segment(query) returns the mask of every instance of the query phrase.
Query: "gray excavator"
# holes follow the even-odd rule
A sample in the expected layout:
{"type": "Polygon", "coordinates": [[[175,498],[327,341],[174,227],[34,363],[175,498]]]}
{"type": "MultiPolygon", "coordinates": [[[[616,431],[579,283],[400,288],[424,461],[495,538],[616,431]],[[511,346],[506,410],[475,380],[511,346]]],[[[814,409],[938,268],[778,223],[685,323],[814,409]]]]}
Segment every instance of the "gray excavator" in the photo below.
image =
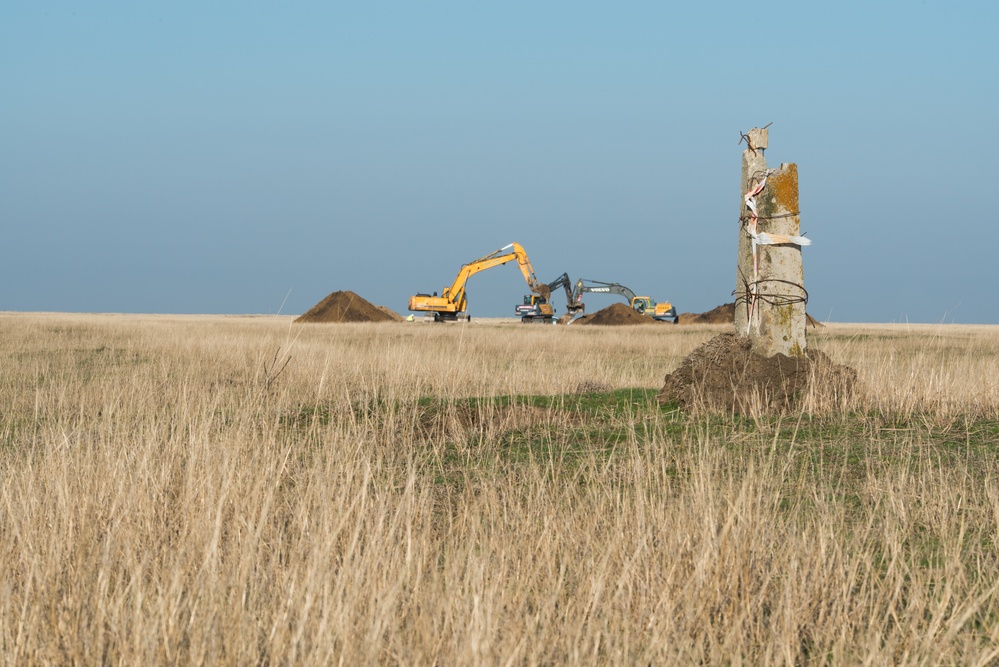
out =
{"type": "MultiPolygon", "coordinates": [[[[528,294],[523,297],[523,302],[515,307],[515,314],[521,317],[522,323],[538,323],[551,324],[554,318],[555,310],[546,297],[539,294],[528,294]]],[[[582,301],[582,294],[575,294],[572,287],[572,283],[567,273],[563,273],[559,278],[547,284],[549,295],[561,287],[565,290],[567,302],[566,306],[568,312],[559,319],[559,323],[569,320],[577,314],[585,311],[585,305],[582,301]]]]}
{"type": "Polygon", "coordinates": [[[578,279],[570,297],[571,301],[581,301],[583,292],[613,294],[623,297],[636,312],[649,316],[656,320],[675,322],[677,317],[676,310],[669,301],[658,302],[647,296],[639,296],[631,289],[619,283],[598,281],[587,279],[578,279]]]}

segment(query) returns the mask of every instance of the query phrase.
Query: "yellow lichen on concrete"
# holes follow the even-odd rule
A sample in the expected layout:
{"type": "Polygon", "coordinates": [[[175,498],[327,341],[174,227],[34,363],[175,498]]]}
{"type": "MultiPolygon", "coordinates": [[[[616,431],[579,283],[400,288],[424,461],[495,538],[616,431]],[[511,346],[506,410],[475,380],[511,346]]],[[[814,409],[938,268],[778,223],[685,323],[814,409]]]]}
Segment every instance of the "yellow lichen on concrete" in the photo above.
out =
{"type": "Polygon", "coordinates": [[[782,169],[768,179],[767,185],[773,193],[777,206],[792,214],[797,214],[799,210],[798,193],[798,176],[796,164],[782,165],[782,169]]]}

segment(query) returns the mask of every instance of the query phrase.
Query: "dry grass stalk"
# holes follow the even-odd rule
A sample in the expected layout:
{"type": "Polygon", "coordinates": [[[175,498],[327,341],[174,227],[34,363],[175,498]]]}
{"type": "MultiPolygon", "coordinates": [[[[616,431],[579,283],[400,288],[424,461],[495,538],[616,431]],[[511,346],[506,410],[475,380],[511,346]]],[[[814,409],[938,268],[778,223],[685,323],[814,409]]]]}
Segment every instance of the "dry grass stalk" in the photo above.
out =
{"type": "Polygon", "coordinates": [[[999,335],[994,328],[827,327],[809,340],[832,357],[857,369],[865,389],[846,406],[811,406],[792,426],[760,420],[756,428],[637,408],[592,423],[568,413],[486,403],[470,408],[463,397],[573,393],[586,386],[658,388],[665,374],[718,327],[601,329],[503,326],[332,325],[291,332],[288,318],[134,317],[3,314],[0,387],[0,609],[0,657],[5,664],[129,663],[292,664],[732,664],[989,664],[999,657],[996,458],[971,444],[976,429],[999,420],[999,335]],[[936,445],[940,434],[969,445],[951,457],[936,445]],[[806,449],[794,434],[812,424],[822,429],[806,449]],[[515,456],[510,433],[531,434],[530,446],[515,456]],[[435,397],[443,410],[430,413],[418,398],[435,397]],[[840,430],[859,423],[861,442],[840,430]]]}

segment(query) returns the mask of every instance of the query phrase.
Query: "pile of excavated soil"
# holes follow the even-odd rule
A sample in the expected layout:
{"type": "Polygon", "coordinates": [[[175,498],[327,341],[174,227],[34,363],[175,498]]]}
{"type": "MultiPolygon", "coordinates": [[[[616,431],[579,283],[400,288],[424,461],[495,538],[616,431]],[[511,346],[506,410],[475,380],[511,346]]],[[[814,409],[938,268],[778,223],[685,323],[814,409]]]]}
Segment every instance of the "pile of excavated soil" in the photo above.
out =
{"type": "Polygon", "coordinates": [[[765,357],[751,351],[749,339],[727,332],[713,338],[692,352],[675,371],[667,375],[658,399],[662,403],[676,403],[688,410],[718,410],[748,414],[755,412],[778,413],[793,411],[800,407],[807,396],[811,396],[817,405],[837,405],[853,391],[856,383],[856,371],[849,367],[835,364],[821,351],[809,349],[805,357],[789,357],[781,354],[765,357]]]}
{"type": "Polygon", "coordinates": [[[392,310],[387,307],[383,306],[375,306],[380,310],[389,316],[393,321],[405,321],[405,318],[401,315],[392,310]]]}
{"type": "Polygon", "coordinates": [[[303,323],[376,322],[394,321],[398,316],[372,304],[351,291],[338,291],[330,294],[308,311],[293,321],[303,323]]]}
{"type": "MultiPolygon", "coordinates": [[[[683,313],[678,315],[677,320],[677,324],[719,324],[734,323],[735,319],[735,303],[727,303],[719,306],[705,313],[683,313]]],[[[825,326],[806,313],[806,319],[807,325],[815,328],[825,326]]]]}
{"type": "Polygon", "coordinates": [[[682,313],[677,316],[677,324],[715,324],[734,323],[735,319],[735,303],[729,303],[717,307],[710,311],[703,313],[682,313]]]}
{"type": "Polygon", "coordinates": [[[640,314],[628,305],[623,303],[616,303],[612,305],[594,313],[579,318],[574,321],[573,325],[585,324],[600,325],[631,325],[657,323],[653,318],[640,314]]]}

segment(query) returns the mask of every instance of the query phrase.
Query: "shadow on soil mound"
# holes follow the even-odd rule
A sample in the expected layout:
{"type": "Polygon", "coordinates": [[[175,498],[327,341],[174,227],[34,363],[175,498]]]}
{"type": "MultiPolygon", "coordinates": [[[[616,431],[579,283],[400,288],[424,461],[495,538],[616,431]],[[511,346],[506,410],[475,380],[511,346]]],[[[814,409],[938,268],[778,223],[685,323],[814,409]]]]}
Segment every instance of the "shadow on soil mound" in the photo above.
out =
{"type": "Polygon", "coordinates": [[[401,316],[383,307],[374,305],[351,291],[338,291],[330,294],[308,311],[293,321],[301,323],[329,323],[352,322],[383,322],[401,320],[401,316]]]}
{"type": "Polygon", "coordinates": [[[821,351],[810,349],[805,357],[790,357],[780,354],[767,358],[752,351],[748,339],[730,333],[716,336],[693,351],[675,371],[667,375],[658,399],[662,403],[675,403],[688,410],[718,410],[743,414],[769,414],[796,411],[808,402],[812,407],[841,406],[856,386],[856,371],[849,367],[835,364],[821,351]]]}
{"type": "Polygon", "coordinates": [[[392,310],[387,307],[378,305],[377,308],[389,316],[392,321],[398,321],[400,322],[405,321],[405,318],[401,315],[392,310]]]}
{"type": "Polygon", "coordinates": [[[587,324],[596,325],[623,325],[656,324],[656,320],[639,313],[629,306],[622,303],[616,303],[590,315],[585,315],[573,321],[573,325],[587,324]]]}

